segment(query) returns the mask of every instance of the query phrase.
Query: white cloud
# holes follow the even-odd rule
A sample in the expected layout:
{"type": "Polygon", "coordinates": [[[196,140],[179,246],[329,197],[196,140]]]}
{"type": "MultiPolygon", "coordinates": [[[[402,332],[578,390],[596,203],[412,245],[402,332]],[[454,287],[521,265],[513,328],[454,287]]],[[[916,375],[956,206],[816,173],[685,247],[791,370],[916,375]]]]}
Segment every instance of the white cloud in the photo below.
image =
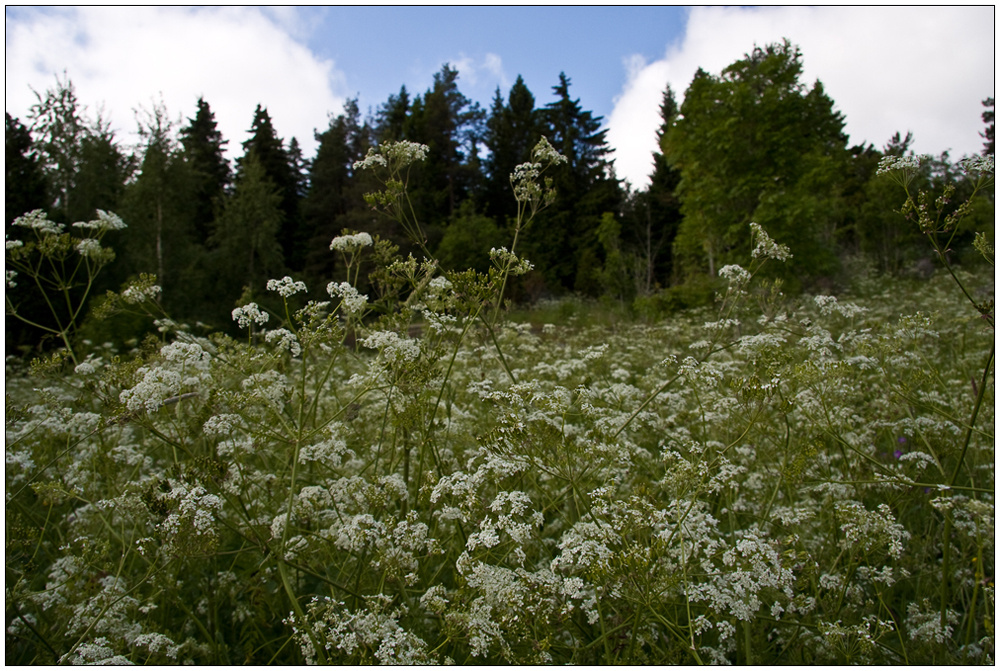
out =
{"type": "Polygon", "coordinates": [[[459,71],[459,84],[476,93],[485,92],[489,93],[498,85],[503,89],[509,88],[510,83],[503,69],[503,64],[500,56],[492,52],[486,54],[478,64],[475,59],[460,52],[459,57],[451,61],[450,65],[459,71]]]}
{"type": "Polygon", "coordinates": [[[332,61],[319,59],[299,41],[305,30],[292,12],[242,7],[187,8],[149,7],[107,7],[65,8],[50,10],[18,10],[6,23],[6,110],[26,123],[27,112],[36,99],[29,87],[41,93],[55,86],[55,76],[66,72],[74,84],[79,102],[88,106],[90,113],[101,107],[122,139],[134,141],[135,120],[132,110],[140,106],[148,108],[162,96],[171,118],[194,116],[198,96],[204,96],[214,112],[231,157],[241,154],[257,103],[267,108],[279,135],[287,141],[296,136],[308,157],[315,146],[313,131],[331,112],[340,113],[344,100],[345,78],[332,61]]]}
{"type": "Polygon", "coordinates": [[[633,56],[624,62],[628,79],[608,120],[608,141],[616,150],[616,173],[636,186],[647,185],[659,122],[659,106],[665,86],[670,82],[679,103],[698,66],[715,75],[758,45],[787,39],[802,49],[805,82],[810,85],[818,79],[844,116],[851,144],[872,143],[880,149],[894,132],[914,131],[916,152],[937,154],[950,149],[953,159],[982,149],[982,99],[994,95],[995,55],[994,7],[773,7],[745,8],[700,7],[690,10],[684,39],[668,48],[663,59],[647,64],[633,56]]]}

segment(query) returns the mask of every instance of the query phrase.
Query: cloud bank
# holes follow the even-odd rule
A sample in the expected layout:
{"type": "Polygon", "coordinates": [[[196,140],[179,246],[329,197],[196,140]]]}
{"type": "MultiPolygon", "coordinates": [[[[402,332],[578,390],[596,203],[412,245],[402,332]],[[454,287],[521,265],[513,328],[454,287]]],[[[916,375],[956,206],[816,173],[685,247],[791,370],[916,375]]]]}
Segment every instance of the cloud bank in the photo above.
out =
{"type": "Polygon", "coordinates": [[[988,7],[698,7],[690,11],[684,39],[668,48],[663,58],[649,64],[637,55],[625,60],[627,80],[608,119],[608,141],[615,149],[617,175],[640,187],[648,184],[663,91],[669,82],[679,103],[698,66],[715,75],[758,45],[779,41],[785,37],[801,48],[804,68],[803,80],[809,85],[819,79],[838,110],[845,115],[850,144],[871,143],[880,149],[895,132],[914,131],[914,151],[936,154],[949,149],[953,158],[982,150],[982,100],[995,94],[995,9],[988,7]]]}
{"type": "Polygon", "coordinates": [[[345,77],[330,60],[320,60],[299,41],[308,28],[299,24],[295,12],[244,7],[185,8],[181,7],[95,7],[17,10],[17,21],[6,21],[6,110],[27,124],[26,115],[36,100],[31,88],[43,95],[65,71],[76,88],[78,99],[93,117],[99,107],[125,142],[136,141],[133,111],[138,105],[151,110],[154,100],[163,100],[172,119],[194,117],[197,98],[203,95],[214,112],[231,157],[241,154],[240,144],[247,139],[256,104],[264,105],[275,122],[278,134],[287,141],[296,136],[307,156],[314,153],[313,129],[323,130],[328,113],[340,113],[344,101],[345,77]]]}

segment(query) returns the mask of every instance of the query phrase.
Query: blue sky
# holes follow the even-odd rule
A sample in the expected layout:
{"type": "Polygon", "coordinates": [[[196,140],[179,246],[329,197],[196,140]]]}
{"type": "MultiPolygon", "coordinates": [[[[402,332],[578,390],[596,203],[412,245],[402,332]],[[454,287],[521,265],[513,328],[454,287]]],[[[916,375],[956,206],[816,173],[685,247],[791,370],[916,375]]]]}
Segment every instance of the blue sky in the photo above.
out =
{"type": "Polygon", "coordinates": [[[404,84],[411,94],[423,93],[446,61],[459,70],[459,89],[487,109],[498,85],[504,96],[519,73],[541,106],[550,101],[561,70],[571,78],[571,95],[605,121],[618,175],[641,187],[650,171],[661,93],[668,82],[681,98],[697,67],[716,73],[754,47],[786,37],[802,48],[807,84],[820,79],[846,119],[851,143],[870,142],[881,148],[894,131],[914,131],[917,152],[936,154],[950,149],[954,159],[981,149],[981,100],[995,93],[995,9],[991,6],[941,7],[527,7],[383,7],[207,7],[105,7],[7,8],[5,14],[6,110],[24,121],[34,98],[31,88],[44,93],[65,70],[92,116],[99,110],[125,142],[136,142],[134,109],[162,99],[173,119],[192,116],[199,94],[210,103],[233,155],[237,154],[258,103],[267,107],[282,138],[297,137],[309,158],[314,152],[313,130],[325,128],[329,114],[340,113],[345,98],[358,96],[362,111],[374,110],[404,84]]]}

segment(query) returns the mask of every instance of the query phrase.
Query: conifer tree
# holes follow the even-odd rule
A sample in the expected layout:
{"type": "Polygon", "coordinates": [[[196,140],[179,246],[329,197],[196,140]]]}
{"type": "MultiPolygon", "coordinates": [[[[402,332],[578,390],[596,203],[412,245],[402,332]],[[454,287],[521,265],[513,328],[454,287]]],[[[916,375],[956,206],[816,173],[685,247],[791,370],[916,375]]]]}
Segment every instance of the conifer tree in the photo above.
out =
{"type": "Polygon", "coordinates": [[[677,233],[681,219],[680,204],[676,191],[681,178],[680,171],[669,162],[662,149],[667,134],[677,120],[679,108],[670,85],[665,88],[660,107],[661,124],[657,131],[657,145],[661,150],[653,153],[653,168],[646,194],[644,225],[634,232],[645,259],[645,266],[648,273],[645,282],[647,292],[651,289],[654,277],[660,278],[665,286],[669,280],[672,269],[670,247],[677,233]]]}
{"type": "Polygon", "coordinates": [[[510,176],[516,166],[530,160],[531,149],[538,141],[542,133],[538,111],[535,107],[535,98],[525,84],[522,77],[518,75],[505,103],[498,87],[486,123],[484,143],[490,154],[485,161],[486,181],[484,191],[484,211],[501,225],[516,213],[516,203],[511,196],[510,176]]]}
{"type": "Polygon", "coordinates": [[[407,119],[410,111],[410,98],[408,92],[404,84],[397,95],[391,94],[387,102],[381,105],[377,111],[374,132],[375,138],[378,143],[389,141],[397,141],[410,138],[406,136],[407,119]]]}
{"type": "MultiPolygon", "coordinates": [[[[256,153],[252,151],[243,157],[233,193],[227,200],[217,220],[209,243],[213,245],[213,264],[218,270],[218,294],[228,299],[247,293],[251,295],[262,293],[268,279],[279,277],[285,270],[280,237],[284,214],[281,208],[282,196],[277,187],[269,177],[256,153]]],[[[226,309],[225,305],[217,307],[216,317],[225,323],[226,309]]]]}
{"type": "Polygon", "coordinates": [[[476,146],[480,133],[478,127],[484,116],[478,105],[473,103],[460,92],[457,84],[458,70],[446,64],[435,74],[432,87],[422,96],[418,96],[411,105],[404,129],[405,138],[427,145],[429,149],[427,159],[416,167],[411,196],[418,219],[430,225],[439,224],[451,216],[475,184],[477,169],[470,162],[476,151],[476,146]]]}
{"type": "Polygon", "coordinates": [[[188,270],[198,263],[199,242],[195,237],[195,209],[199,203],[192,195],[198,182],[174,133],[174,126],[161,102],[148,111],[142,110],[137,114],[142,145],[142,158],[136,179],[127,186],[121,214],[128,223],[125,233],[126,269],[129,274],[136,275],[143,272],[156,273],[158,285],[162,288],[161,298],[171,313],[183,317],[191,316],[195,307],[191,298],[193,291],[188,270]]]}
{"type": "Polygon", "coordinates": [[[255,156],[267,177],[275,187],[280,198],[280,206],[283,216],[278,238],[285,261],[291,269],[301,269],[302,263],[301,255],[302,251],[298,246],[298,230],[301,220],[299,189],[302,177],[298,175],[292,158],[282,139],[278,136],[266,109],[258,104],[250,131],[252,137],[243,143],[244,156],[237,160],[237,169],[241,175],[249,156],[255,156]]]}
{"type": "Polygon", "coordinates": [[[188,124],[180,130],[181,143],[194,180],[190,196],[193,202],[193,221],[198,241],[204,245],[211,233],[211,224],[215,219],[217,210],[226,191],[232,185],[232,170],[225,156],[225,147],[228,143],[218,129],[214,114],[204,98],[198,98],[196,116],[188,119],[188,124]]]}
{"type": "MultiPolygon", "coordinates": [[[[308,186],[302,207],[306,244],[305,268],[308,278],[332,278],[337,257],[329,251],[329,243],[345,228],[352,228],[352,224],[344,219],[350,212],[359,215],[365,220],[371,220],[370,209],[363,200],[363,188],[353,169],[353,164],[364,157],[370,144],[371,128],[361,123],[357,99],[350,99],[345,102],[344,112],[331,120],[327,129],[315,135],[318,145],[317,152],[309,167],[308,186]]],[[[359,226],[367,231],[369,226],[359,226]]]]}
{"type": "Polygon", "coordinates": [[[554,205],[539,215],[537,223],[526,231],[526,254],[545,275],[552,289],[564,288],[594,295],[601,290],[598,274],[601,251],[597,230],[605,212],[619,213],[622,202],[622,190],[607,157],[611,150],[606,141],[607,129],[601,129],[601,118],[581,108],[579,99],[572,99],[569,93],[570,79],[563,73],[559,74],[559,84],[552,87],[557,99],[543,108],[541,114],[545,134],[555,149],[569,160],[552,172],[557,195],[554,205]]]}
{"type": "Polygon", "coordinates": [[[37,153],[34,148],[30,131],[17,118],[13,118],[9,113],[5,113],[5,227],[9,225],[15,218],[35,209],[45,209],[47,205],[45,177],[37,153]]]}

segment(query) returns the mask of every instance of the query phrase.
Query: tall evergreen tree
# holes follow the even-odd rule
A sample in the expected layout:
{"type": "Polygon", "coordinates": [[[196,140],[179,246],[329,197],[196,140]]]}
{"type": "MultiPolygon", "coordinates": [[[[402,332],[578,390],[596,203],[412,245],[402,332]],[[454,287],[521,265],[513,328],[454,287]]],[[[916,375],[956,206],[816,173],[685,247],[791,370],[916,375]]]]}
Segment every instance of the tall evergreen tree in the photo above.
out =
{"type": "Polygon", "coordinates": [[[330,119],[328,129],[315,135],[318,144],[317,152],[309,167],[308,187],[303,203],[303,222],[307,237],[306,270],[307,278],[333,278],[337,257],[329,251],[330,240],[340,234],[342,229],[352,227],[345,219],[349,212],[360,213],[364,220],[370,219],[370,208],[364,203],[361,185],[353,170],[354,162],[364,157],[370,144],[371,129],[361,123],[357,99],[348,99],[342,114],[330,119]]]}
{"type": "Polygon", "coordinates": [[[95,216],[96,209],[117,210],[123,197],[126,183],[131,177],[135,168],[134,157],[124,153],[108,123],[98,118],[81,139],[79,168],[70,188],[65,214],[67,221],[87,220],[95,216]]]}
{"type": "MultiPolygon", "coordinates": [[[[279,276],[285,270],[280,237],[284,214],[281,208],[282,195],[267,173],[256,152],[250,151],[243,159],[233,193],[227,200],[217,220],[210,242],[213,246],[213,264],[218,270],[217,292],[225,300],[234,299],[242,293],[261,294],[268,280],[279,276]]],[[[216,317],[225,320],[226,310],[224,305],[217,312],[216,317]]]]}
{"type": "Polygon", "coordinates": [[[411,197],[419,220],[429,225],[439,224],[450,217],[475,183],[477,170],[469,161],[476,153],[476,146],[480,132],[478,126],[484,117],[482,111],[458,90],[458,70],[446,63],[435,76],[432,87],[423,95],[414,100],[404,130],[405,138],[428,145],[429,151],[426,160],[416,167],[411,197]]]}
{"type": "Polygon", "coordinates": [[[390,95],[388,101],[380,106],[376,114],[376,118],[374,132],[377,143],[410,139],[406,135],[406,124],[410,109],[410,97],[405,85],[400,88],[399,94],[390,95]]]}
{"type": "Polygon", "coordinates": [[[193,201],[193,221],[198,241],[204,245],[211,233],[211,226],[226,191],[232,183],[232,169],[225,156],[225,147],[228,143],[218,129],[214,114],[206,101],[200,97],[197,102],[197,112],[180,131],[180,137],[185,157],[193,174],[194,182],[190,196],[193,201]]]}
{"type": "Polygon", "coordinates": [[[300,270],[303,264],[301,256],[303,251],[298,245],[298,229],[301,223],[300,200],[299,194],[302,177],[298,174],[291,155],[285,147],[282,139],[277,135],[266,109],[258,105],[255,111],[253,122],[250,131],[252,137],[243,143],[244,156],[237,160],[237,168],[241,175],[249,156],[255,156],[265,174],[275,187],[280,198],[280,208],[283,214],[281,226],[278,237],[286,264],[294,270],[300,270]]]}
{"type": "Polygon", "coordinates": [[[650,184],[646,190],[645,211],[639,215],[646,220],[633,233],[645,262],[646,271],[645,290],[651,290],[655,278],[661,279],[664,285],[670,280],[672,269],[670,248],[678,230],[681,220],[680,203],[676,193],[681,177],[680,171],[670,163],[662,149],[667,134],[677,121],[679,110],[672,88],[668,85],[665,89],[660,107],[661,124],[657,131],[657,145],[661,150],[653,153],[653,171],[650,176],[650,184]]]}
{"type": "Polygon", "coordinates": [[[536,224],[526,231],[526,246],[529,257],[544,273],[552,289],[563,288],[594,295],[601,290],[597,272],[600,265],[601,246],[597,237],[597,230],[606,211],[617,214],[621,208],[623,195],[619,180],[614,176],[611,162],[606,158],[611,150],[606,141],[607,129],[601,129],[602,118],[582,109],[579,99],[572,99],[569,92],[570,80],[563,72],[559,74],[559,84],[552,88],[557,99],[541,110],[543,128],[553,147],[569,160],[551,172],[558,195],[554,205],[540,214],[536,224]]]}
{"type": "Polygon", "coordinates": [[[46,187],[45,176],[33,145],[30,131],[17,119],[5,112],[5,227],[16,218],[30,211],[47,207],[46,187]]]}
{"type": "Polygon", "coordinates": [[[484,145],[490,153],[484,162],[486,181],[484,192],[484,212],[502,224],[516,214],[516,203],[512,197],[509,178],[516,166],[530,160],[531,150],[538,141],[542,133],[538,111],[535,106],[535,98],[525,84],[522,77],[518,75],[505,103],[498,87],[486,123],[484,145]]]}

